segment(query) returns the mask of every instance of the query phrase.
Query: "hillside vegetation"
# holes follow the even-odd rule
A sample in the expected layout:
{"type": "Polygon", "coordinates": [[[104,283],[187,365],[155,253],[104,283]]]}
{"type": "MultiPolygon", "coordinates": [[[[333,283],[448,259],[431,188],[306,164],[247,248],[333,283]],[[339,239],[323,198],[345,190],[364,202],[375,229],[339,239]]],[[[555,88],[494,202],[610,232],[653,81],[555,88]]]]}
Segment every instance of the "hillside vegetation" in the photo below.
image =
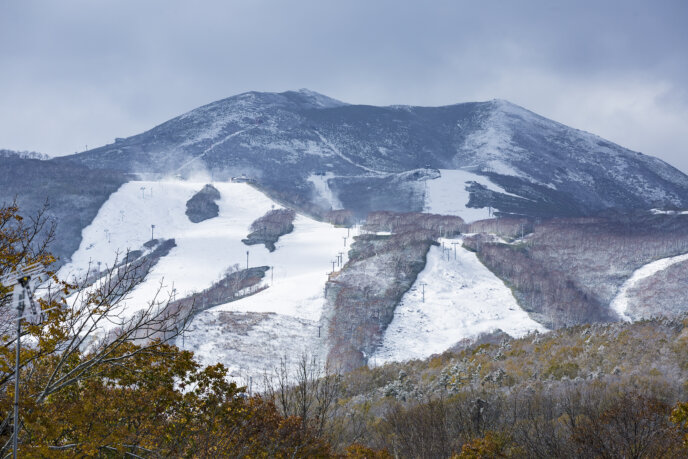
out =
{"type": "Polygon", "coordinates": [[[334,421],[339,429],[333,439],[341,447],[355,441],[373,448],[385,449],[397,457],[449,457],[475,447],[496,447],[501,454],[463,457],[572,457],[684,457],[687,453],[680,429],[669,419],[673,406],[688,396],[688,318],[680,320],[656,320],[633,323],[600,324],[572,327],[541,335],[533,334],[521,339],[512,339],[500,334],[483,337],[482,342],[421,361],[393,364],[371,369],[364,367],[343,376],[339,415],[334,421]]]}
{"type": "Polygon", "coordinates": [[[16,201],[26,215],[35,215],[39,210],[46,208],[48,217],[59,223],[56,228],[56,237],[51,246],[51,250],[58,258],[58,266],[63,265],[78,248],[82,238],[82,230],[91,223],[109,196],[132,177],[120,172],[104,169],[93,169],[77,164],[65,164],[58,161],[27,158],[15,155],[4,157],[0,154],[0,206],[7,206],[16,201]]]}
{"type": "MultiPolygon", "coordinates": [[[[549,328],[555,328],[585,323],[619,320],[618,314],[608,308],[623,283],[639,268],[655,260],[688,253],[688,215],[654,215],[649,212],[593,218],[571,218],[553,219],[537,223],[515,220],[478,222],[469,226],[469,230],[488,231],[508,239],[496,240],[480,232],[464,239],[464,247],[475,250],[483,263],[512,288],[519,303],[534,318],[549,328]]],[[[644,305],[646,317],[663,314],[666,302],[652,301],[644,305]]],[[[672,304],[686,303],[686,292],[674,291],[670,294],[679,299],[672,304]]],[[[649,291],[653,294],[667,295],[663,291],[665,284],[654,282],[655,288],[649,291]]],[[[676,277],[681,266],[677,266],[664,275],[676,277]]]]}
{"type": "Polygon", "coordinates": [[[417,213],[399,214],[388,212],[378,212],[370,215],[362,229],[364,233],[356,237],[349,252],[349,260],[340,271],[332,274],[326,285],[326,308],[329,321],[329,337],[330,345],[329,360],[347,370],[366,364],[368,358],[380,343],[384,332],[394,316],[394,311],[403,294],[411,288],[419,273],[425,266],[427,252],[441,234],[456,234],[464,222],[458,217],[431,215],[417,213]]]}
{"type": "Polygon", "coordinates": [[[291,233],[294,228],[293,223],[297,213],[291,209],[274,209],[269,211],[264,215],[255,220],[250,227],[251,232],[242,242],[247,245],[262,244],[271,252],[276,250],[275,244],[281,236],[291,233]]]}

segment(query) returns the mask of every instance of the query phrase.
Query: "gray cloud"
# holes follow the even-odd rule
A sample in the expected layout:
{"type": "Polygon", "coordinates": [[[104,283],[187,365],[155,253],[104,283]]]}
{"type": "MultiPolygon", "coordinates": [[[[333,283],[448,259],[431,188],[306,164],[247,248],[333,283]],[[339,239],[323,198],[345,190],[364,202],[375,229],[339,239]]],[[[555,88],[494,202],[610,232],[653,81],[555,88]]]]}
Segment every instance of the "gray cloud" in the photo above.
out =
{"type": "Polygon", "coordinates": [[[0,3],[0,147],[37,150],[51,154],[66,154],[140,132],[204,103],[249,90],[276,91],[306,87],[352,103],[437,105],[504,97],[547,117],[600,135],[629,148],[661,157],[688,173],[688,98],[687,93],[688,3],[680,0],[651,3],[645,1],[573,2],[478,2],[320,1],[183,2],[179,1],[21,1],[0,3]]]}

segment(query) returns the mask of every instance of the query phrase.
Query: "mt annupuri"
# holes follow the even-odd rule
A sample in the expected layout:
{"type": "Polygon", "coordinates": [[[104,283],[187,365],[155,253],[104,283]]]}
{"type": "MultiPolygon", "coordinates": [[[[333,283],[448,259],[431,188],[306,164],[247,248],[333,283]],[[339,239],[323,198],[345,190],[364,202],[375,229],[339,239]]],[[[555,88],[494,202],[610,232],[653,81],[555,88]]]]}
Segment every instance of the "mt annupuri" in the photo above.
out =
{"type": "Polygon", "coordinates": [[[55,246],[61,277],[94,280],[111,264],[142,262],[148,275],[127,301],[131,315],[162,286],[174,307],[192,309],[191,324],[176,344],[195,351],[204,363],[225,362],[236,379],[254,376],[275,365],[283,355],[309,351],[346,369],[429,356],[489,334],[522,335],[581,323],[633,320],[688,311],[688,177],[662,160],[629,150],[591,134],[564,126],[503,100],[434,107],[350,105],[307,90],[272,93],[249,92],[203,106],[139,134],[93,150],[47,160],[7,154],[0,156],[0,199],[6,203],[15,199],[25,215],[36,211],[49,199],[48,213],[58,222],[55,246]]]}

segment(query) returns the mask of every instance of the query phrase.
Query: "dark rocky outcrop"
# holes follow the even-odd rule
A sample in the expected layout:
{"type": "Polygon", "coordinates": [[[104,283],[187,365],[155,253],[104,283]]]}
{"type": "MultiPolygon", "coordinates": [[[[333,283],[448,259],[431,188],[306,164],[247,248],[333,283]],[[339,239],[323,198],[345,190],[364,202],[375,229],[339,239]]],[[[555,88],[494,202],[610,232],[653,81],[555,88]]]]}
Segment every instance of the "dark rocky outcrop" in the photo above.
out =
{"type": "Polygon", "coordinates": [[[209,184],[208,183],[205,187],[188,200],[186,204],[186,214],[190,221],[194,223],[198,223],[219,216],[219,208],[215,201],[220,200],[220,193],[216,188],[209,184]]]}
{"type": "Polygon", "coordinates": [[[253,222],[251,226],[251,233],[242,242],[247,245],[264,244],[267,249],[272,253],[275,249],[275,244],[281,236],[292,232],[294,228],[293,223],[296,214],[294,210],[290,209],[276,209],[270,211],[253,222]]]}

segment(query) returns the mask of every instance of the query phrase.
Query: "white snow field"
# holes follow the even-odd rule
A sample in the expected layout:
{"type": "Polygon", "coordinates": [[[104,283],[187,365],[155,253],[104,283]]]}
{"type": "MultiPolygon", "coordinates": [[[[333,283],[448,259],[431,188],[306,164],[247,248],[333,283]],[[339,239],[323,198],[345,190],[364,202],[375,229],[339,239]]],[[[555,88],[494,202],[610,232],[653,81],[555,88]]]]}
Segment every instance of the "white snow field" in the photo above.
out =
{"type": "Polygon", "coordinates": [[[470,195],[466,190],[467,182],[474,181],[494,191],[514,196],[492,182],[487,178],[465,170],[453,170],[441,169],[439,178],[427,181],[424,212],[446,215],[457,215],[464,219],[467,223],[479,220],[491,218],[488,208],[471,208],[467,207],[470,195]]]}
{"type": "Polygon", "coordinates": [[[198,361],[205,365],[221,362],[228,370],[229,377],[241,384],[247,384],[252,377],[254,389],[264,389],[263,379],[265,375],[274,375],[274,370],[280,366],[280,359],[287,358],[289,371],[293,371],[293,366],[303,354],[315,358],[321,367],[326,356],[327,350],[324,333],[318,338],[318,322],[300,318],[285,314],[265,313],[246,313],[212,309],[202,313],[196,317],[183,337],[177,340],[177,346],[194,351],[198,361]]]}
{"type": "Polygon", "coordinates": [[[419,275],[413,287],[404,295],[384,336],[382,344],[369,360],[369,365],[379,365],[389,362],[425,358],[433,354],[442,352],[463,339],[476,337],[481,334],[499,329],[512,336],[519,337],[533,331],[543,332],[548,329],[533,320],[520,308],[510,290],[478,260],[477,255],[461,247],[462,239],[440,239],[445,248],[432,246],[428,254],[426,267],[419,275]],[[425,292],[425,303],[422,299],[423,283],[425,292]]]}
{"type": "Polygon", "coordinates": [[[640,280],[650,277],[661,271],[666,269],[675,264],[683,261],[688,260],[688,254],[681,255],[660,259],[649,263],[636,270],[621,286],[617,294],[610,304],[610,308],[619,314],[622,319],[626,321],[634,320],[626,314],[628,306],[628,291],[634,287],[640,280]]]}
{"type": "Polygon", "coordinates": [[[192,223],[185,214],[187,201],[208,182],[160,181],[138,181],[125,184],[103,205],[93,222],[84,230],[82,243],[70,262],[59,271],[62,278],[82,275],[91,263],[112,264],[117,251],[140,249],[145,242],[151,240],[151,225],[155,225],[154,238],[176,239],[176,246],[153,267],[147,278],[127,300],[127,310],[132,314],[153,298],[162,285],[164,298],[175,288],[177,299],[204,289],[220,278],[226,269],[236,263],[245,268],[247,250],[250,266],[271,266],[262,284],[270,287],[255,295],[210,309],[197,315],[184,339],[177,342],[196,353],[202,364],[225,363],[235,375],[243,375],[248,368],[254,368],[261,373],[266,366],[275,365],[275,351],[269,361],[262,361],[266,349],[281,343],[289,344],[284,353],[300,349],[317,354],[310,336],[317,338],[318,324],[324,303],[324,285],[338,253],[343,252],[344,263],[351,238],[344,239],[348,231],[297,214],[293,232],[280,238],[272,254],[262,245],[247,246],[240,241],[248,235],[250,224],[271,209],[280,207],[259,191],[244,183],[213,183],[220,193],[219,216],[199,223],[192,223]],[[253,325],[231,333],[222,318],[228,316],[227,311],[271,313],[253,325]],[[254,348],[253,358],[240,355],[248,348],[254,348]],[[238,334],[244,341],[240,346],[234,345],[238,334]],[[268,335],[266,325],[276,324],[268,335]]]}

